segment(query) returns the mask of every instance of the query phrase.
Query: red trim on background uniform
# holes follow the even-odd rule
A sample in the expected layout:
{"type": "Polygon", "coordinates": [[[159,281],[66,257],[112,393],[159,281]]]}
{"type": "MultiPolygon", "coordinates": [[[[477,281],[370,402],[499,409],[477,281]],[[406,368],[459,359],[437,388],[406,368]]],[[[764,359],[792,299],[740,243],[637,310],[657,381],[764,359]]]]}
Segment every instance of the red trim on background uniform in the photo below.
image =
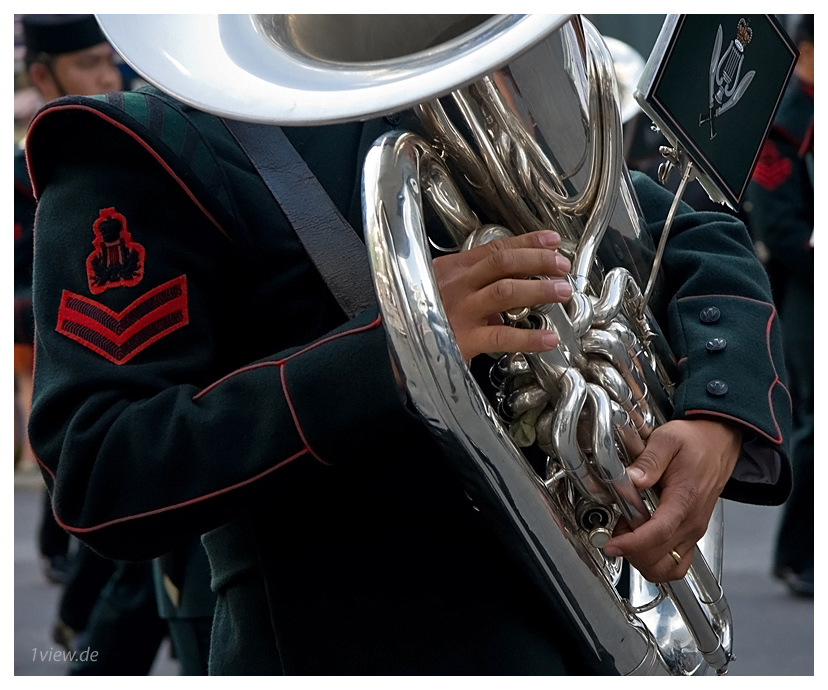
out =
{"type": "Polygon", "coordinates": [[[762,187],[768,190],[774,190],[791,176],[792,169],[792,162],[781,155],[773,141],[767,140],[763,147],[753,175],[753,180],[762,187]]]}

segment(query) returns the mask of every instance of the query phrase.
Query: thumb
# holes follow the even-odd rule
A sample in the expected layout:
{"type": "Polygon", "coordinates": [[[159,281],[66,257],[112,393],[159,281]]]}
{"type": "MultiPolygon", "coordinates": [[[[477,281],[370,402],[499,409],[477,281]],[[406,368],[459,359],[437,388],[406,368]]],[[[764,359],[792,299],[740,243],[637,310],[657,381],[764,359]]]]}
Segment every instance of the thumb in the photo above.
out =
{"type": "Polygon", "coordinates": [[[627,468],[627,474],[638,489],[648,489],[658,482],[671,460],[678,451],[678,446],[674,437],[663,427],[659,427],[651,435],[647,441],[645,449],[641,453],[627,468]]]}

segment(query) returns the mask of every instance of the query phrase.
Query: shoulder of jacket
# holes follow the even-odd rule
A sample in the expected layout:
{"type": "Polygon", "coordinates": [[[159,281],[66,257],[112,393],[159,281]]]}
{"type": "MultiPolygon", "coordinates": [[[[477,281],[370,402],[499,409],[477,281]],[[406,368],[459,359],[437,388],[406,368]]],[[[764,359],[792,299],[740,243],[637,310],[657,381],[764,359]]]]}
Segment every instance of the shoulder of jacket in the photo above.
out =
{"type": "Polygon", "coordinates": [[[39,111],[33,120],[27,137],[26,148],[31,167],[34,190],[37,196],[48,182],[52,157],[50,149],[55,137],[65,136],[67,130],[77,131],[98,126],[114,127],[129,137],[154,158],[165,172],[179,184],[210,219],[227,235],[226,227],[233,224],[235,216],[232,195],[220,160],[216,154],[210,138],[230,135],[218,119],[185,106],[151,86],[129,92],[120,92],[91,96],[69,96],[52,101],[39,111]],[[198,112],[198,121],[192,116],[198,112]]]}

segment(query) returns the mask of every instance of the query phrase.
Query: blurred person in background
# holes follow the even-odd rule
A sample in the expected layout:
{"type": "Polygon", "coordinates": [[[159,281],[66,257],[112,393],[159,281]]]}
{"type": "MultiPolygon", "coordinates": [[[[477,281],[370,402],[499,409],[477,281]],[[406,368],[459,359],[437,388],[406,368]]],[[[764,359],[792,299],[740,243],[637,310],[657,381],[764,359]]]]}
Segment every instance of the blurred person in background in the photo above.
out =
{"type": "Polygon", "coordinates": [[[785,581],[794,595],[812,597],[814,585],[814,227],[813,167],[814,163],[814,16],[802,15],[792,36],[800,52],[793,78],[782,101],[774,123],[762,150],[748,192],[751,227],[770,278],[775,300],[779,310],[792,395],[794,419],[793,446],[793,491],[784,508],[774,553],[773,574],[785,581]]]}

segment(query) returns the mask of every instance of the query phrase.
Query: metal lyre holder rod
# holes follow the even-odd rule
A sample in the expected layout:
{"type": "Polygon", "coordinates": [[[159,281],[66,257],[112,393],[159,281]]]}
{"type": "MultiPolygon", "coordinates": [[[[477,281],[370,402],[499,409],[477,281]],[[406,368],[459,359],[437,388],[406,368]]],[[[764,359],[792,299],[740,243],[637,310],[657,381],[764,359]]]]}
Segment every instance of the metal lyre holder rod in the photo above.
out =
{"type": "Polygon", "coordinates": [[[643,315],[645,311],[659,272],[663,255],[670,232],[673,220],[688,183],[695,178],[693,162],[677,147],[673,148],[661,146],[660,151],[667,160],[659,166],[659,181],[664,185],[673,169],[678,168],[682,170],[682,176],[662,231],[647,285],[642,298],[639,310],[639,315],[643,315]]]}

